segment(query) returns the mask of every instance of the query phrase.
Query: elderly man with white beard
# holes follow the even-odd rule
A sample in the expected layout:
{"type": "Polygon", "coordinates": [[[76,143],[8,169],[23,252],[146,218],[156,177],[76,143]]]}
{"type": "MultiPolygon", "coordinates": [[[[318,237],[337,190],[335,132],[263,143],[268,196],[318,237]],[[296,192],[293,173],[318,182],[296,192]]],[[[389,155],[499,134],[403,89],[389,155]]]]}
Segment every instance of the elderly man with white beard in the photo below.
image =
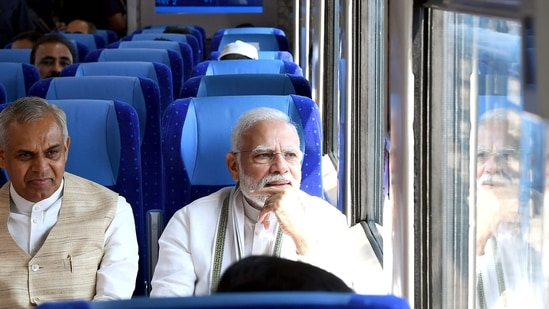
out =
{"type": "Polygon", "coordinates": [[[333,273],[352,287],[353,254],[349,245],[350,236],[344,215],[336,208],[319,197],[313,197],[300,190],[302,153],[300,149],[300,141],[296,128],[285,113],[269,108],[257,108],[242,115],[232,132],[231,141],[231,150],[226,156],[228,170],[237,183],[234,187],[227,187],[193,202],[177,211],[170,220],[159,240],[159,257],[152,281],[151,297],[165,297],[203,295],[215,292],[219,278],[225,269],[238,260],[251,255],[271,255],[309,263],[333,273]]]}
{"type": "Polygon", "coordinates": [[[521,202],[521,169],[526,168],[521,166],[520,145],[523,119],[521,113],[510,109],[499,108],[486,112],[481,118],[478,126],[477,155],[476,248],[477,299],[476,308],[482,309],[499,308],[541,308],[541,302],[537,303],[541,296],[539,292],[541,268],[540,252],[529,243],[529,231],[533,226],[533,221],[521,221],[525,212],[528,217],[531,202],[521,202]]]}

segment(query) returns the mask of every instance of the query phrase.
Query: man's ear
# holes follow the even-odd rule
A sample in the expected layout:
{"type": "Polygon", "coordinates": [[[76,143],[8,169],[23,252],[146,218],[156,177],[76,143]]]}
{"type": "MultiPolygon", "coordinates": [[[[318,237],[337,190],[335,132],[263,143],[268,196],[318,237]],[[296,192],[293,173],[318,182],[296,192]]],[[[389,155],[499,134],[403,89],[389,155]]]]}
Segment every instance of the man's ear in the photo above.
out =
{"type": "Polygon", "coordinates": [[[4,149],[0,148],[0,168],[4,168],[6,167],[5,158],[5,153],[4,149]]]}
{"type": "Polygon", "coordinates": [[[226,155],[226,161],[228,169],[231,175],[236,182],[240,181],[239,180],[239,167],[238,162],[237,155],[229,151],[226,155]]]}

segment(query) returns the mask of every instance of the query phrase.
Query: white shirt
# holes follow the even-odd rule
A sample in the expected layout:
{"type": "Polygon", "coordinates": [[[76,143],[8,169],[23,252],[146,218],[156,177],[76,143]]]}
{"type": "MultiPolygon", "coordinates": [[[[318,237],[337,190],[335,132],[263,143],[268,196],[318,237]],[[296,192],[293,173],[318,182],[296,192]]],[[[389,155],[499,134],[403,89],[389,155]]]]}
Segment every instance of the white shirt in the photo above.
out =
{"type": "MultiPolygon", "coordinates": [[[[96,293],[94,300],[130,299],[133,293],[138,267],[138,247],[135,230],[135,223],[131,207],[122,196],[119,196],[116,212],[112,222],[105,233],[104,254],[100,267],[97,272],[96,293]]],[[[23,250],[32,256],[38,251],[44,242],[53,226],[56,224],[62,200],[62,195],[64,184],[64,179],[59,189],[48,198],[36,203],[25,200],[10,186],[10,196],[13,202],[10,208],[10,214],[8,222],[8,229],[12,237],[23,250]]]]}
{"type": "MultiPolygon", "coordinates": [[[[222,261],[221,273],[232,263],[247,255],[272,255],[274,250],[278,225],[275,215],[271,215],[270,229],[266,230],[262,224],[257,224],[259,211],[244,203],[240,193],[232,187],[228,187],[193,202],[177,211],[170,220],[159,240],[159,257],[152,281],[151,297],[164,297],[202,295],[211,293],[213,277],[212,270],[221,209],[225,196],[230,196],[228,221],[222,261]]],[[[352,255],[349,244],[350,237],[345,217],[339,210],[320,198],[310,196],[303,192],[300,197],[302,204],[295,207],[303,207],[306,215],[312,224],[316,238],[317,246],[314,252],[306,256],[297,255],[295,244],[290,236],[283,235],[280,256],[292,260],[301,260],[332,272],[352,287],[352,272],[353,266],[352,255]]]]}

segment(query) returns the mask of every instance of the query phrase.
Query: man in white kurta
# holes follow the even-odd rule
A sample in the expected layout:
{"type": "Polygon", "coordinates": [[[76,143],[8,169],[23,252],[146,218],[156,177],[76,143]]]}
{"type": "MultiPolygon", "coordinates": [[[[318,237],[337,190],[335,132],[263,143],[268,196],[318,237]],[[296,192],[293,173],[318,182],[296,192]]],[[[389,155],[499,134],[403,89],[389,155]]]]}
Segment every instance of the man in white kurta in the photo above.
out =
{"type": "Polygon", "coordinates": [[[351,271],[353,263],[349,242],[348,229],[344,215],[334,207],[320,198],[311,196],[298,189],[301,176],[301,155],[297,132],[284,113],[272,109],[260,108],[243,115],[233,131],[231,151],[227,155],[227,165],[233,177],[238,182],[238,186],[225,188],[195,201],[176,212],[167,225],[159,241],[159,257],[152,281],[151,297],[187,296],[208,294],[215,291],[219,278],[225,269],[234,262],[248,255],[272,255],[307,262],[331,272],[339,277],[352,287],[351,271]]]}

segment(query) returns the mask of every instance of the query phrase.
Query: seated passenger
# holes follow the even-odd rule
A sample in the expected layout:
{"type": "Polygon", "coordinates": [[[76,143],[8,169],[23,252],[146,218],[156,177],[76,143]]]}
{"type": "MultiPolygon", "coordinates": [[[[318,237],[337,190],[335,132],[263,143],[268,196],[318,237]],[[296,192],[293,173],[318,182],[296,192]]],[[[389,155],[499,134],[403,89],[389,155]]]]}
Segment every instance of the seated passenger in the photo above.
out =
{"type": "Polygon", "coordinates": [[[130,299],[133,293],[138,269],[138,249],[132,208],[122,196],[95,183],[72,174],[65,172],[70,140],[68,133],[65,113],[59,108],[38,97],[26,97],[17,100],[6,107],[0,114],[0,166],[6,170],[10,181],[0,188],[0,220],[2,224],[0,230],[0,259],[2,263],[0,270],[0,297],[3,308],[30,308],[47,301],[80,299],[97,300],[130,299]]]}
{"type": "Polygon", "coordinates": [[[256,60],[258,59],[258,52],[257,48],[253,45],[239,40],[231,43],[226,44],[219,55],[219,60],[247,59],[251,59],[256,60]]]}
{"type": "Polygon", "coordinates": [[[227,187],[193,202],[177,211],[170,220],[159,240],[159,257],[152,281],[151,297],[187,296],[208,294],[215,290],[221,274],[230,265],[244,257],[252,255],[272,255],[309,263],[333,273],[352,287],[353,252],[349,244],[350,236],[345,216],[336,208],[319,197],[311,196],[300,189],[302,155],[299,137],[296,128],[285,113],[272,108],[256,108],[242,115],[233,130],[231,138],[231,150],[226,155],[226,162],[229,171],[238,184],[233,187],[227,187]]]}
{"type": "Polygon", "coordinates": [[[192,34],[192,30],[186,27],[171,26],[167,26],[164,30],[163,33],[167,33],[184,34],[192,34]]]}
{"type": "Polygon", "coordinates": [[[67,66],[73,63],[76,56],[76,52],[71,42],[61,35],[57,34],[48,34],[40,38],[33,46],[30,57],[30,63],[36,66],[40,73],[41,78],[55,77],[60,76],[61,71],[67,66]]]}
{"type": "Polygon", "coordinates": [[[34,43],[44,35],[43,33],[36,31],[26,31],[28,32],[23,32],[14,37],[12,41],[11,48],[14,49],[30,49],[32,48],[34,43]]]}
{"type": "Polygon", "coordinates": [[[67,24],[66,29],[65,27],[65,32],[70,33],[96,34],[97,30],[95,24],[92,23],[87,21],[76,19],[67,24]]]}
{"type": "Polygon", "coordinates": [[[315,291],[338,292],[354,292],[341,279],[329,272],[308,263],[270,256],[249,256],[238,261],[231,265],[223,274],[220,279],[216,292],[243,292],[276,291],[315,291]]]}

